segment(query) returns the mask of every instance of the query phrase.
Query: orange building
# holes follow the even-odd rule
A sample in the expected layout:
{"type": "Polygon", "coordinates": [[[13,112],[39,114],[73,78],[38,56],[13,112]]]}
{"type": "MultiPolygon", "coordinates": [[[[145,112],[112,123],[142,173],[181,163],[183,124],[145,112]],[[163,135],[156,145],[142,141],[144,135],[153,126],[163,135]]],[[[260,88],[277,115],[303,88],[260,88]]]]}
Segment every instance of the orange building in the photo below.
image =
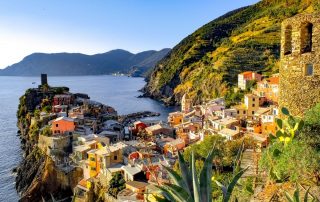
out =
{"type": "Polygon", "coordinates": [[[66,132],[73,132],[75,129],[76,123],[75,125],[74,119],[66,117],[60,117],[56,119],[52,122],[52,124],[51,129],[53,134],[64,134],[66,132]]]}
{"type": "Polygon", "coordinates": [[[172,112],[174,113],[170,113],[168,117],[168,122],[170,126],[175,126],[181,124],[183,120],[183,113],[181,112],[172,112]]]}
{"type": "Polygon", "coordinates": [[[275,77],[277,76],[269,78],[262,80],[262,81],[257,83],[257,89],[255,92],[255,94],[261,97],[265,97],[266,98],[268,102],[274,103],[278,103],[279,89],[279,77],[275,77]]]}

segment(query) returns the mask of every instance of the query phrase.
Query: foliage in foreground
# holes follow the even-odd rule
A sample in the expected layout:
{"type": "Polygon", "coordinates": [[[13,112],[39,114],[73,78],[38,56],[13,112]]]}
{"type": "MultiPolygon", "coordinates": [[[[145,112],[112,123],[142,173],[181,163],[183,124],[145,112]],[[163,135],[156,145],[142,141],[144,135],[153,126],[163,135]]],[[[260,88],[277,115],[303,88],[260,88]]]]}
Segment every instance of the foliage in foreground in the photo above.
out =
{"type": "MultiPolygon", "coordinates": [[[[168,167],[165,167],[169,174],[172,183],[167,183],[162,186],[157,186],[162,192],[163,196],[168,200],[172,201],[205,202],[212,202],[212,165],[213,159],[215,155],[214,150],[215,146],[209,153],[206,159],[198,177],[196,168],[195,163],[195,157],[194,152],[192,152],[190,161],[189,166],[183,156],[178,152],[178,158],[180,170],[181,175],[175,171],[168,167]]],[[[236,173],[234,175],[229,184],[225,185],[215,180],[216,184],[221,188],[223,195],[223,202],[226,202],[230,200],[233,191],[237,183],[243,174],[247,169],[243,169],[236,173]]],[[[238,153],[234,166],[235,171],[239,170],[239,162],[243,149],[243,143],[238,153]]]]}

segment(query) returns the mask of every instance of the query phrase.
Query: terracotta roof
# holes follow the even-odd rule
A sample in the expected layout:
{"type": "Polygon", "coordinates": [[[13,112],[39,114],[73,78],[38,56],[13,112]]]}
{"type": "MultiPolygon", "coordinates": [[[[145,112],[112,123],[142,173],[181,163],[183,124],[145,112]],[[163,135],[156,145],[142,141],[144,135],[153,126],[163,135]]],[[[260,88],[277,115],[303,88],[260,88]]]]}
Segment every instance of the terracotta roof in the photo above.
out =
{"type": "Polygon", "coordinates": [[[270,77],[272,78],[268,78],[267,80],[269,84],[279,84],[279,77],[270,77]]]}
{"type": "Polygon", "coordinates": [[[139,189],[143,188],[149,185],[148,183],[137,181],[129,181],[127,182],[126,183],[126,184],[132,187],[139,189]]]}
{"type": "Polygon", "coordinates": [[[83,187],[87,188],[87,181],[84,179],[83,179],[77,184],[83,187]]]}

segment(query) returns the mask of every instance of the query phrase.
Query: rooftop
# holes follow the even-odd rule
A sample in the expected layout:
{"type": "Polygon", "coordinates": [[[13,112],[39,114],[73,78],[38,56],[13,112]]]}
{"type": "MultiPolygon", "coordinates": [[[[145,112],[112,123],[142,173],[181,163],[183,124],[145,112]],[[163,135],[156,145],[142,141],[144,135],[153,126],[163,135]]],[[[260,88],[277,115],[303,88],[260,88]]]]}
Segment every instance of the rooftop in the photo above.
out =
{"type": "Polygon", "coordinates": [[[225,128],[218,132],[219,134],[232,137],[239,134],[239,131],[237,130],[227,129],[229,128],[225,128]]]}
{"type": "Polygon", "coordinates": [[[144,188],[149,185],[148,183],[137,181],[130,181],[125,183],[130,186],[135,188],[140,189],[144,188]]]}
{"type": "Polygon", "coordinates": [[[55,121],[61,121],[61,120],[65,121],[74,122],[74,119],[67,117],[60,117],[54,120],[55,121]]]}
{"type": "Polygon", "coordinates": [[[141,172],[142,170],[139,168],[135,166],[127,165],[125,166],[120,167],[123,168],[121,169],[128,173],[132,175],[135,175],[141,172]]]}

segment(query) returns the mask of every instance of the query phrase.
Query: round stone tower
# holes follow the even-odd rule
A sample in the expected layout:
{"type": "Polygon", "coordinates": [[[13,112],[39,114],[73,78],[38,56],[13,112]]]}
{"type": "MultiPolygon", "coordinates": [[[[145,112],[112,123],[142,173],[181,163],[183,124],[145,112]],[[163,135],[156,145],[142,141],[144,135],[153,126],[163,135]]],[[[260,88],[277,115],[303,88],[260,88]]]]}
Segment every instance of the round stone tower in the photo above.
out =
{"type": "Polygon", "coordinates": [[[286,20],[282,23],[281,44],[281,56],[280,79],[279,108],[284,107],[288,108],[292,115],[303,116],[304,112],[320,102],[320,13],[315,13],[313,14],[300,14],[286,20]]]}

